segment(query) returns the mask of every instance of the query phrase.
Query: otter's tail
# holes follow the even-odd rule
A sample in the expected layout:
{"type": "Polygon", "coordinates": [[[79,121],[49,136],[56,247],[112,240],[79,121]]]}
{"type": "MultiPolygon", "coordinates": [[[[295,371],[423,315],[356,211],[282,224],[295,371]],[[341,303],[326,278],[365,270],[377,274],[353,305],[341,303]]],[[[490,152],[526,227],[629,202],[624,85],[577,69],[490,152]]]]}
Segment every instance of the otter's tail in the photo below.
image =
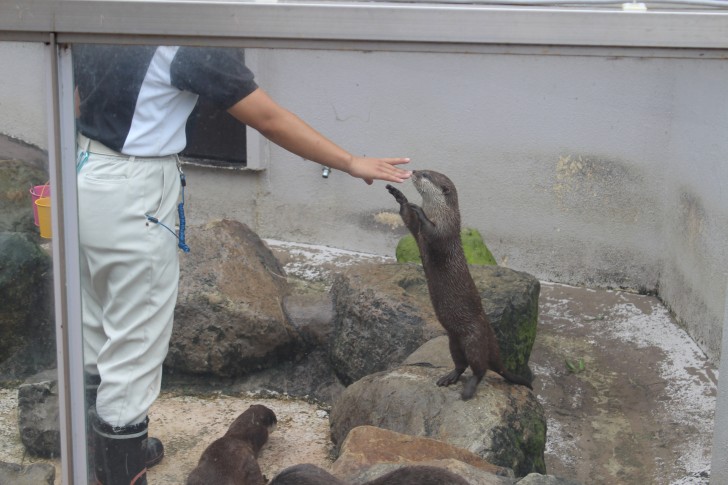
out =
{"type": "Polygon", "coordinates": [[[533,390],[532,383],[527,379],[521,376],[512,373],[504,369],[499,370],[501,371],[497,371],[497,373],[510,382],[516,384],[522,385],[529,388],[529,389],[533,390]]]}

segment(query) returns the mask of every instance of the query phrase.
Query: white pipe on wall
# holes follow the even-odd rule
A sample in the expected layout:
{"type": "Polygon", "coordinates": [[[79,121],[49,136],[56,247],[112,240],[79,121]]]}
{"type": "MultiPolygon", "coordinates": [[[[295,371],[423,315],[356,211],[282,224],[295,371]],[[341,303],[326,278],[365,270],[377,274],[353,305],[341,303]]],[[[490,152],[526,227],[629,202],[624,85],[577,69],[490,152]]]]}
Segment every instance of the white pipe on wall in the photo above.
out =
{"type": "MultiPolygon", "coordinates": [[[[724,351],[722,354],[719,371],[719,382],[714,424],[714,431],[711,468],[711,483],[718,485],[721,484],[728,484],[728,351],[724,351]]],[[[728,274],[726,274],[726,297],[724,323],[728,322],[728,274]]],[[[728,331],[723,331],[722,348],[728,350],[728,331]]]]}

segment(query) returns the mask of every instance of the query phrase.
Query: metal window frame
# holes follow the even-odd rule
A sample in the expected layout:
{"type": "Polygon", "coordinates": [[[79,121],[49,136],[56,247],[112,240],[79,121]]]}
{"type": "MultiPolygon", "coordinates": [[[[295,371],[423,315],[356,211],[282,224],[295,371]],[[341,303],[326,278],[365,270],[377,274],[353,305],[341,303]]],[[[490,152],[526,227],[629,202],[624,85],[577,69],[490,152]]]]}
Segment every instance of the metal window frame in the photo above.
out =
{"type": "MultiPolygon", "coordinates": [[[[453,52],[480,52],[496,49],[501,52],[529,51],[547,55],[555,45],[582,55],[596,47],[607,50],[655,55],[728,58],[728,10],[691,8],[647,10],[643,13],[595,4],[572,7],[538,7],[453,3],[418,3],[294,1],[214,0],[5,0],[0,3],[0,41],[44,42],[48,47],[49,157],[52,191],[54,280],[62,444],[62,484],[86,483],[85,429],[83,405],[80,282],[78,266],[78,241],[71,59],[66,44],[85,42],[188,44],[270,48],[309,48],[453,52]]],[[[253,149],[266,156],[267,145],[252,135],[253,149]]],[[[725,445],[714,451],[713,465],[724,452],[725,445]]],[[[728,402],[716,411],[728,414],[728,402]]]]}
{"type": "Polygon", "coordinates": [[[47,41],[48,33],[55,32],[58,43],[78,42],[101,36],[114,41],[138,42],[141,35],[153,43],[163,38],[174,43],[248,41],[256,45],[293,46],[300,41],[436,44],[482,44],[643,47],[708,49],[728,48],[728,10],[687,8],[682,10],[657,9],[638,12],[595,4],[578,7],[523,7],[477,4],[295,1],[258,3],[254,1],[156,0],[152,1],[122,0],[6,0],[0,4],[0,36],[47,41]]]}

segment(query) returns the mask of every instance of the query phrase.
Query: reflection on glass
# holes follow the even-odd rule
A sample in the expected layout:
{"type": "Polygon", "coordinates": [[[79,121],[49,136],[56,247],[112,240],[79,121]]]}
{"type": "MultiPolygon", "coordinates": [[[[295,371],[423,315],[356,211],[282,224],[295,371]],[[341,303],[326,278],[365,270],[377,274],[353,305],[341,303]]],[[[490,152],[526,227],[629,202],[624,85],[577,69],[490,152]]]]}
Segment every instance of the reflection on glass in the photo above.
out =
{"type": "Polygon", "coordinates": [[[258,88],[238,49],[140,46],[78,45],[73,48],[77,122],[79,227],[85,376],[89,426],[89,469],[101,483],[128,483],[162,460],[164,449],[160,440],[148,437],[148,410],[160,392],[162,369],[170,339],[179,278],[178,248],[185,250],[183,208],[177,205],[184,179],[178,156],[187,144],[187,121],[201,96],[212,101],[222,113],[258,88]],[[178,217],[181,223],[178,236],[175,231],[178,217]]]}
{"type": "Polygon", "coordinates": [[[50,193],[46,127],[46,100],[37,93],[46,93],[44,45],[40,44],[0,42],[0,65],[13,67],[0,73],[0,197],[0,472],[7,483],[18,483],[22,474],[31,474],[43,483],[60,479],[60,439],[58,415],[58,384],[56,372],[56,345],[53,303],[53,282],[49,202],[50,193]]]}

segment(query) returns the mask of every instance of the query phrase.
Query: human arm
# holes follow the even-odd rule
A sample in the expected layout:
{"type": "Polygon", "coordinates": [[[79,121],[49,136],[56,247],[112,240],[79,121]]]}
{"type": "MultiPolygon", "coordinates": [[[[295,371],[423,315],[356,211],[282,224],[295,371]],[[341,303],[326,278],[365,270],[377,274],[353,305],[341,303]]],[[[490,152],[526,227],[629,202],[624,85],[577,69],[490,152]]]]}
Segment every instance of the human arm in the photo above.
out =
{"type": "Polygon", "coordinates": [[[370,184],[376,179],[394,182],[404,182],[412,173],[397,166],[409,162],[408,158],[379,158],[354,156],[325,137],[294,114],[279,105],[269,96],[262,89],[258,88],[228,109],[229,113],[240,121],[258,131],[274,143],[291,152],[305,159],[317,162],[328,167],[343,171],[370,184]]]}
{"type": "Polygon", "coordinates": [[[78,87],[77,86],[74,90],[74,114],[75,118],[79,118],[80,116],[80,97],[78,89],[78,87]]]}

